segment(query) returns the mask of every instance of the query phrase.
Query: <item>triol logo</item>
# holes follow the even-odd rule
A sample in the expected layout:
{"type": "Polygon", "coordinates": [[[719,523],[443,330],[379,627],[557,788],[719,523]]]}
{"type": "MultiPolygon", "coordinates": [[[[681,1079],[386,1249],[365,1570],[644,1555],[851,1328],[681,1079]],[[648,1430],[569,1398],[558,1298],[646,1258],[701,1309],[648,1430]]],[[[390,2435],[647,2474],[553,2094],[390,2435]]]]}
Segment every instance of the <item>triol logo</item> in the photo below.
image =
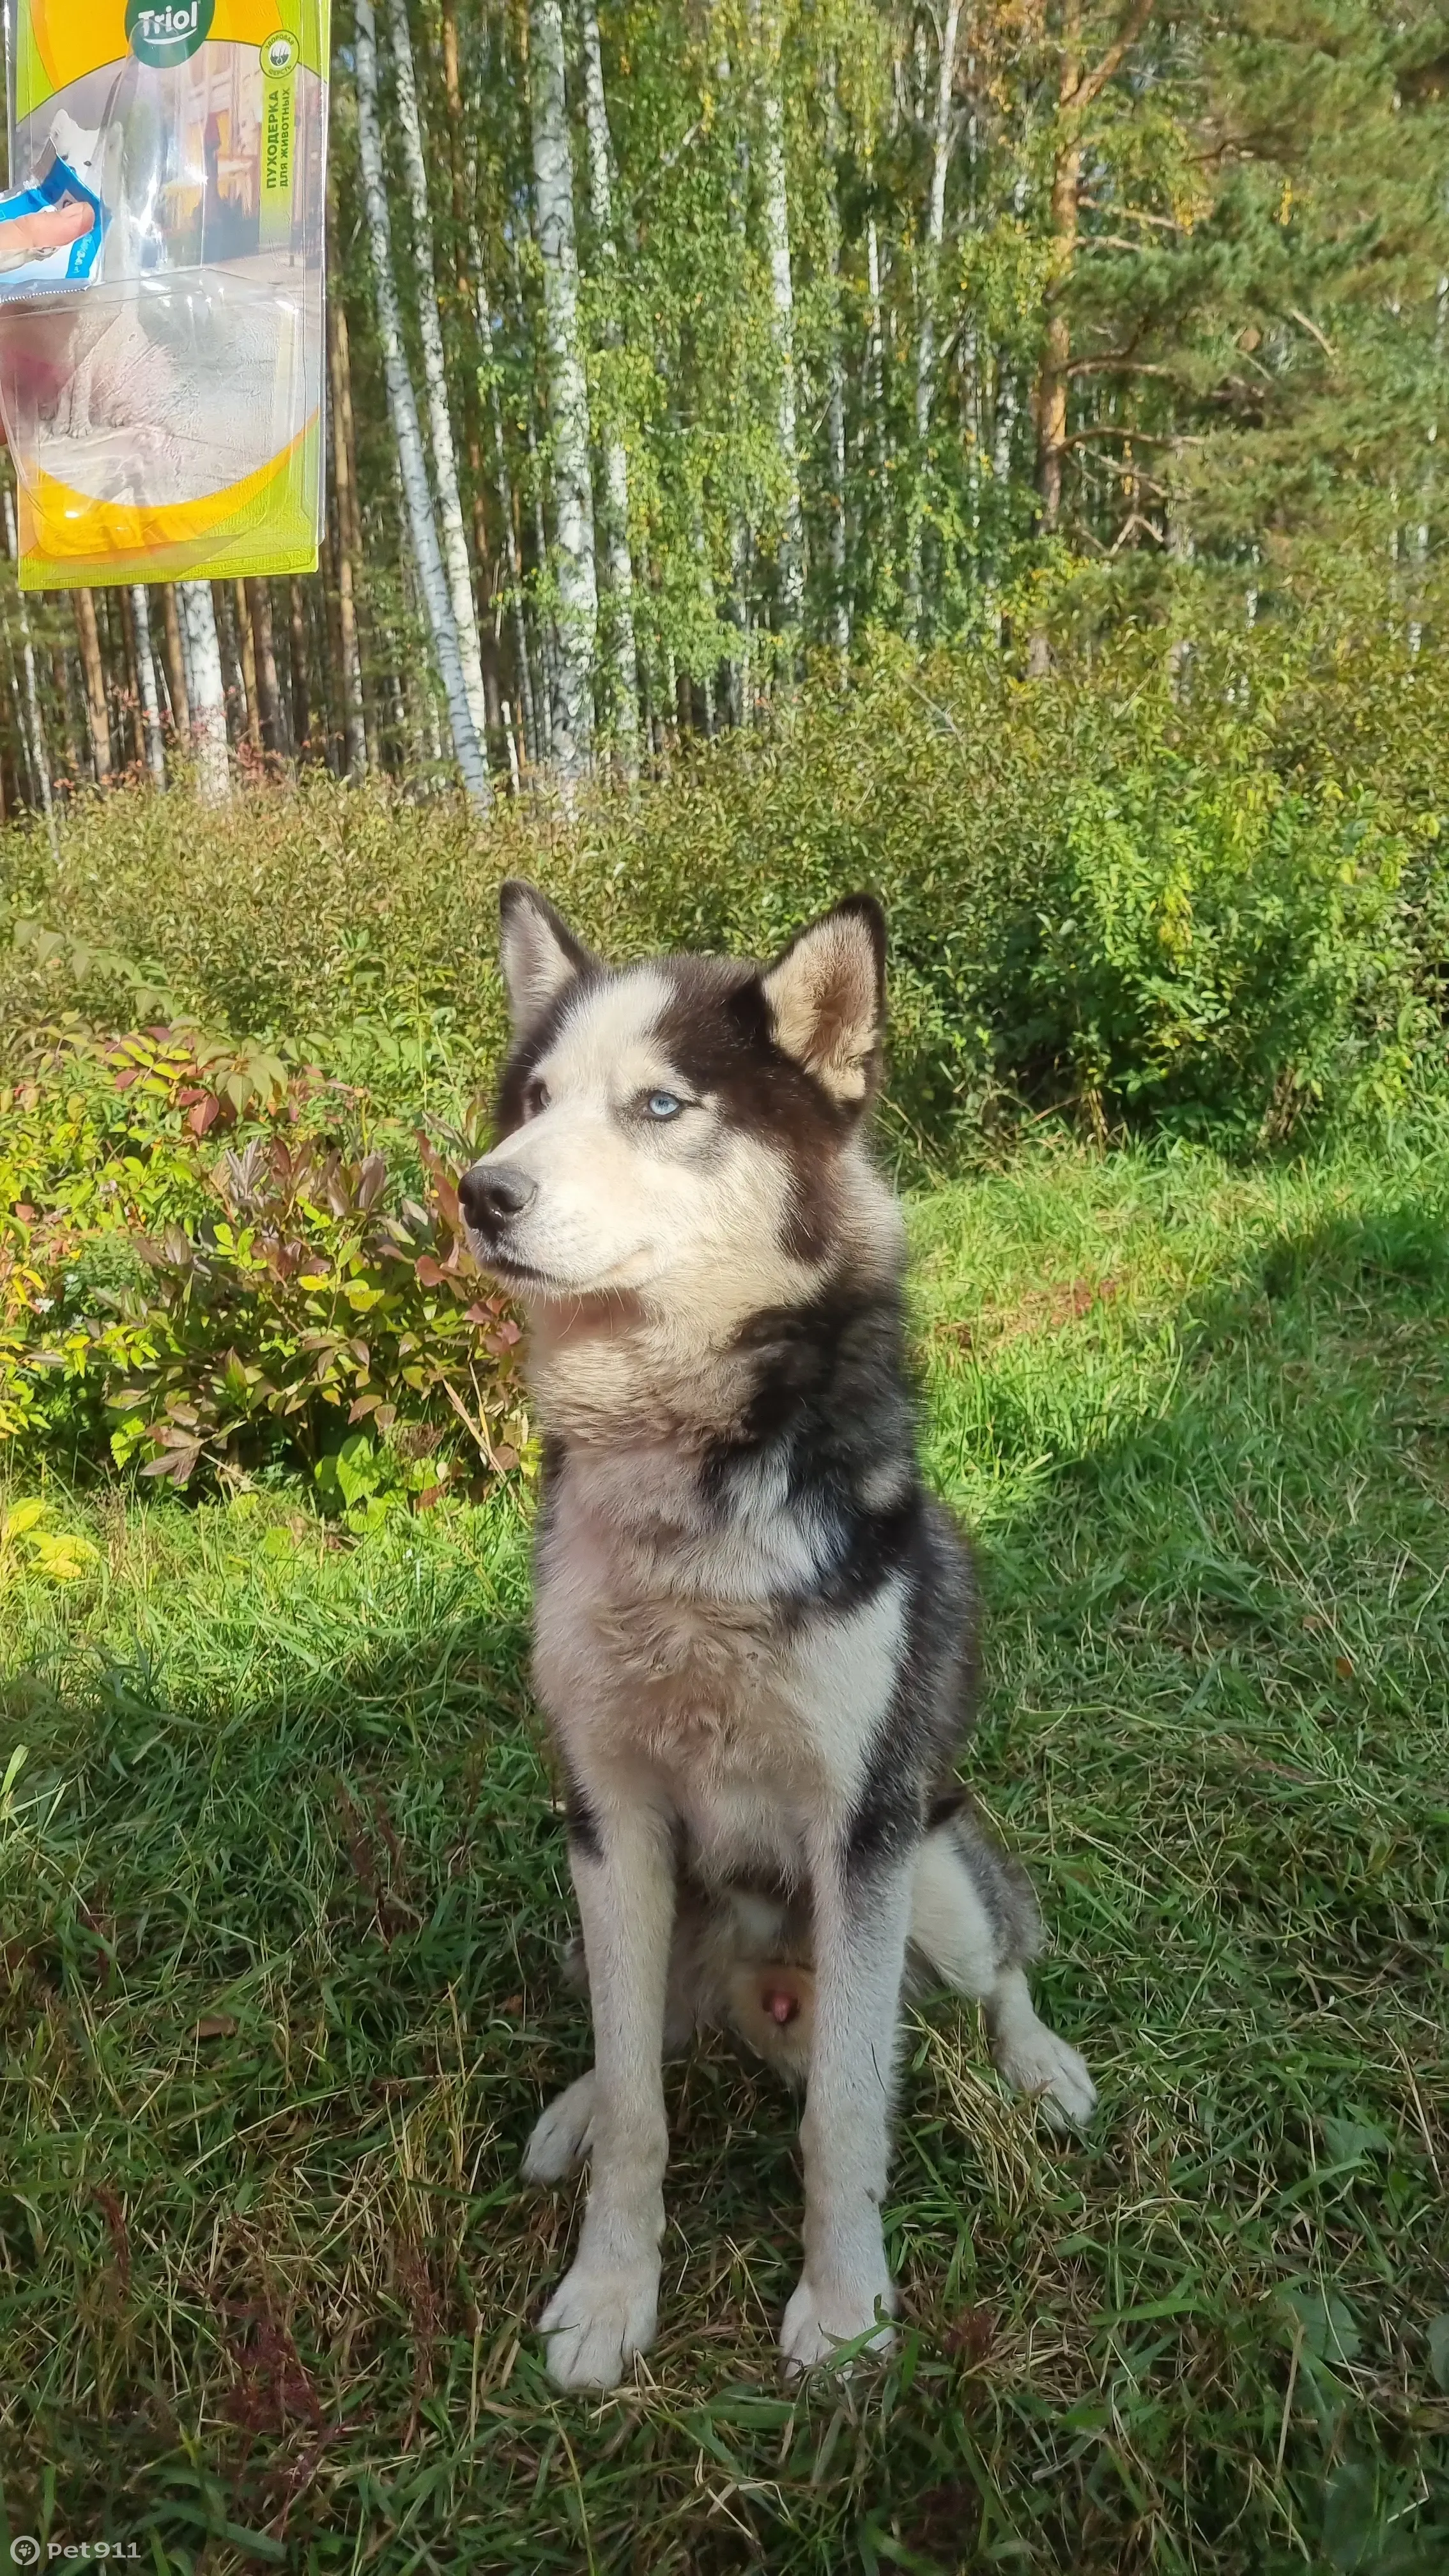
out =
{"type": "Polygon", "coordinates": [[[215,0],[154,0],[127,0],[124,24],[132,56],[148,66],[162,68],[182,62],[196,52],[208,36],[213,20],[215,0]]]}

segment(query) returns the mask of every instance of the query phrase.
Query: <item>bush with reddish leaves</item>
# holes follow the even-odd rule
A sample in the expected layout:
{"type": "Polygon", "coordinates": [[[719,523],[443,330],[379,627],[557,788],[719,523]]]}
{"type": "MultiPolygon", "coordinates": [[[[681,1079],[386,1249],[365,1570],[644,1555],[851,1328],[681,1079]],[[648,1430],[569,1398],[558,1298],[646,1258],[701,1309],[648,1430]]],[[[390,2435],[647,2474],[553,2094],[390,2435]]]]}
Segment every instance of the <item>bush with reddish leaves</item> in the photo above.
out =
{"type": "Polygon", "coordinates": [[[307,1473],[329,1506],[356,1529],[401,1506],[421,1507],[529,1465],[531,1436],[515,1361],[520,1330],[469,1256],[459,1215],[454,1168],[471,1149],[455,1130],[452,1163],[420,1134],[388,1123],[358,1086],[331,1081],[314,1063],[291,1068],[279,1053],[163,1023],[113,1037],[74,1027],[37,1038],[19,1080],[0,1090],[0,1458],[45,1450],[71,1469],[118,1468],[185,1488],[307,1473]]]}

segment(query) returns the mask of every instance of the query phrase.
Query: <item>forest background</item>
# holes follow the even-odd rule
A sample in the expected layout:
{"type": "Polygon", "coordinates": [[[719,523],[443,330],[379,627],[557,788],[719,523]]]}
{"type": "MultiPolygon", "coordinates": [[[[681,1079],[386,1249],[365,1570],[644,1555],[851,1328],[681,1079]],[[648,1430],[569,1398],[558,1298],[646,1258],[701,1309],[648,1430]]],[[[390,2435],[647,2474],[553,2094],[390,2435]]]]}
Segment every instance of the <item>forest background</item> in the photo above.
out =
{"type": "Polygon", "coordinates": [[[880,0],[410,1],[336,12],[331,190],[330,483],[321,570],[314,579],[107,591],[3,602],[0,784],[10,813],[190,755],[208,792],[322,763],[339,776],[463,782],[473,802],[667,759],[676,740],[758,723],[817,656],[868,657],[883,639],[1006,647],[1039,674],[1058,635],[1121,618],[1232,620],[1299,614],[1293,584],[1367,566],[1411,655],[1428,635],[1449,309],[1449,24],[1441,7],[1243,0],[1103,9],[1085,0],[882,7],[880,0]]]}
{"type": "Polygon", "coordinates": [[[316,578],[21,597],[0,562],[0,2398],[0,2546],[128,2548],[175,2575],[438,2567],[681,2576],[1072,2568],[1090,2576],[1438,2576],[1449,2560],[1449,2064],[1445,2064],[1449,1431],[1449,726],[1443,450],[1449,435],[1449,12],[1424,0],[877,5],[877,0],[352,0],[335,20],[327,530],[316,578]],[[905,1195],[926,1473],[973,1531],[988,1618],[973,1784],[1044,1893],[1043,2009],[1090,2057],[1103,2116],[1068,2142],[997,2090],[968,2015],[937,1998],[909,2017],[888,2234],[907,2309],[889,2368],[779,2388],[772,2340],[798,2257],[791,2106],[723,2045],[674,2067],[664,2332],[637,2384],[585,2407],[551,2390],[529,2322],[565,2260],[573,2206],[522,2191],[517,2157],[541,2099],[586,2063],[587,2028],[556,1967],[570,1904],[561,1827],[525,1674],[538,1454],[511,1313],[466,1255],[454,1184],[484,1135],[501,1037],[497,886],[535,876],[606,956],[690,943],[764,955],[834,895],[871,885],[890,914],[891,1049],[878,1132],[905,1195]]]}

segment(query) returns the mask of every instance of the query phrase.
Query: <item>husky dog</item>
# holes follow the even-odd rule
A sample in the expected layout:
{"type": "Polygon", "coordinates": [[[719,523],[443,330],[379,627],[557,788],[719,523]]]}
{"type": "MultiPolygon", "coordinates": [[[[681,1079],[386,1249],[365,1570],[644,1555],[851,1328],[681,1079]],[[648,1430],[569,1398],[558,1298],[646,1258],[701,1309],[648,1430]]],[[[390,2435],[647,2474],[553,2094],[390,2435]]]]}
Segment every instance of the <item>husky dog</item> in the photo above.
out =
{"type": "Polygon", "coordinates": [[[525,2156],[527,2177],[554,2181],[587,2154],[592,2185],[574,2264],[541,2318],[552,2377],[565,2388],[611,2386],[655,2337],[667,2141],[660,2054],[720,2021],[806,2086],[804,2267],[782,2322],[786,2368],[808,2369],[844,2342],[888,2343],[894,2300],[880,2225],[903,1976],[980,1999],[997,2068],[1059,2119],[1085,2119],[1096,2097],[1083,2060],[1036,2017],[1023,1971],[1041,1939],[1030,1883],[993,1842],[952,1772],[970,1712],[975,1605],[963,1539],[921,1483],[903,1342],[903,1224],[864,1139],[883,1037],[885,921],[873,899],[852,897],[800,933],[770,967],[690,955],[608,970],[539,893],[516,881],[502,888],[502,962],[514,1034],[497,1101],[498,1143],[463,1176],[459,1196],[476,1256],[527,1309],[530,1379],[547,1446],[536,1563],[535,1678],[557,1741],[596,2063],[542,2114],[525,2156]]]}

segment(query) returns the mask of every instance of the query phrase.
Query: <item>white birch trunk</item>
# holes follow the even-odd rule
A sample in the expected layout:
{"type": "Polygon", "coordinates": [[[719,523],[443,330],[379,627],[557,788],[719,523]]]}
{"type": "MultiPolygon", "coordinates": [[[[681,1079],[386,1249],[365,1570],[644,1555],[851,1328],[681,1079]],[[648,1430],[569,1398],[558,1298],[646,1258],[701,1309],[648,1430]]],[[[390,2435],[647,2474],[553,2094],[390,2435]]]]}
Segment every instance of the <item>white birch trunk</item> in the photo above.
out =
{"type": "MultiPolygon", "coordinates": [[[[751,529],[743,512],[736,511],[730,529],[730,586],[725,605],[725,620],[734,633],[726,669],[726,711],[729,722],[741,727],[746,721],[750,702],[750,603],[748,585],[752,553],[751,529]]],[[[720,93],[735,127],[736,140],[728,191],[728,224],[737,276],[743,277],[746,264],[746,196],[749,178],[750,152],[748,124],[731,98],[733,74],[728,48],[722,46],[717,58],[717,77],[720,93]]]]}
{"type": "Polygon", "coordinates": [[[936,312],[947,181],[952,143],[951,101],[962,0],[949,0],[941,37],[932,139],[932,179],[919,288],[920,305],[915,396],[916,449],[907,566],[907,628],[913,638],[919,631],[922,607],[923,485],[927,469],[927,450],[935,392],[936,356],[936,312]]]}
{"type": "Polygon", "coordinates": [[[868,218],[866,235],[869,312],[866,376],[877,451],[883,459],[886,449],[886,425],[885,421],[882,296],[878,228],[873,211],[868,218]]]}
{"type": "Polygon", "coordinates": [[[832,476],[830,544],[832,587],[830,626],[832,644],[842,656],[848,654],[850,643],[850,619],[847,589],[846,496],[846,441],[843,367],[839,347],[837,337],[831,353],[828,416],[832,476]]]}
{"type": "MultiPolygon", "coordinates": [[[[1422,516],[1414,532],[1413,555],[1416,571],[1415,613],[1411,617],[1409,628],[1410,657],[1417,658],[1423,642],[1422,596],[1429,555],[1438,423],[1432,419],[1426,433],[1427,453],[1421,493],[1422,516]]],[[[1440,275],[1437,287],[1434,343],[1436,359],[1441,369],[1446,330],[1449,320],[1449,275],[1440,275]]]]}
{"type": "Polygon", "coordinates": [[[830,184],[831,268],[833,308],[827,410],[831,471],[831,511],[829,553],[832,579],[829,626],[832,643],[843,660],[850,648],[850,621],[847,579],[845,375],[844,356],[844,300],[842,276],[842,229],[835,176],[840,144],[837,72],[832,62],[827,117],[827,147],[832,175],[830,184]]]}
{"type": "Polygon", "coordinates": [[[784,527],[779,562],[779,603],[782,625],[798,624],[804,602],[804,530],[799,477],[793,333],[793,290],[780,75],[779,15],[772,4],[769,14],[762,70],[763,173],[765,188],[765,223],[779,379],[777,430],[785,481],[784,527]]]}
{"type": "Polygon", "coordinates": [[[225,802],[231,792],[224,681],[214,605],[209,580],[194,580],[176,585],[188,644],[191,739],[198,793],[205,802],[225,802]]]}
{"type": "Polygon", "coordinates": [[[537,229],[542,264],[556,543],[557,651],[553,693],[553,751],[566,784],[587,770],[593,734],[592,663],[598,622],[587,393],[578,329],[578,274],[561,0],[531,0],[530,84],[537,229]]]}
{"type": "Polygon", "coordinates": [[[130,593],[136,643],[136,653],[148,771],[156,785],[164,786],[166,774],[161,709],[152,639],[148,591],[144,585],[134,585],[130,593]]]}
{"type": "MultiPolygon", "coordinates": [[[[602,443],[604,498],[604,559],[611,596],[615,724],[622,766],[631,778],[637,771],[638,675],[633,603],[634,579],[628,524],[629,500],[627,451],[616,426],[607,426],[602,443]]],[[[610,293],[604,331],[609,348],[620,346],[621,331],[614,299],[617,289],[617,248],[613,230],[612,157],[595,0],[581,0],[581,9],[591,218],[610,293]]]]}
{"type": "MultiPolygon", "coordinates": [[[[512,783],[516,791],[520,783],[520,761],[536,763],[538,756],[537,721],[523,588],[523,567],[516,537],[513,488],[508,466],[498,376],[490,364],[488,382],[495,463],[495,480],[501,515],[503,554],[509,576],[518,690],[517,731],[505,714],[505,726],[512,783]]],[[[469,218],[469,253],[475,285],[475,320],[481,346],[493,354],[493,325],[486,285],[486,271],[478,228],[469,218]]],[[[500,613],[495,592],[495,620],[500,613]]]]}
{"type": "MultiPolygon", "coordinates": [[[[48,750],[37,683],[33,642],[24,592],[17,592],[31,757],[53,856],[58,855],[58,840],[48,750]]],[[[18,563],[18,534],[12,493],[7,485],[3,493],[6,544],[12,563],[18,563]]]]}
{"type": "Polygon", "coordinates": [[[487,745],[487,717],[475,596],[462,509],[434,265],[433,231],[406,0],[389,0],[400,137],[411,212],[419,322],[442,550],[468,707],[479,746],[487,745]]]}
{"type": "Polygon", "coordinates": [[[482,811],[490,807],[491,791],[482,748],[469,703],[455,619],[435,523],[415,395],[404,351],[393,262],[391,227],[378,114],[375,15],[371,0],[355,0],[355,61],[359,148],[380,340],[382,345],[389,407],[415,560],[446,699],[455,755],[469,801],[482,811]]]}

